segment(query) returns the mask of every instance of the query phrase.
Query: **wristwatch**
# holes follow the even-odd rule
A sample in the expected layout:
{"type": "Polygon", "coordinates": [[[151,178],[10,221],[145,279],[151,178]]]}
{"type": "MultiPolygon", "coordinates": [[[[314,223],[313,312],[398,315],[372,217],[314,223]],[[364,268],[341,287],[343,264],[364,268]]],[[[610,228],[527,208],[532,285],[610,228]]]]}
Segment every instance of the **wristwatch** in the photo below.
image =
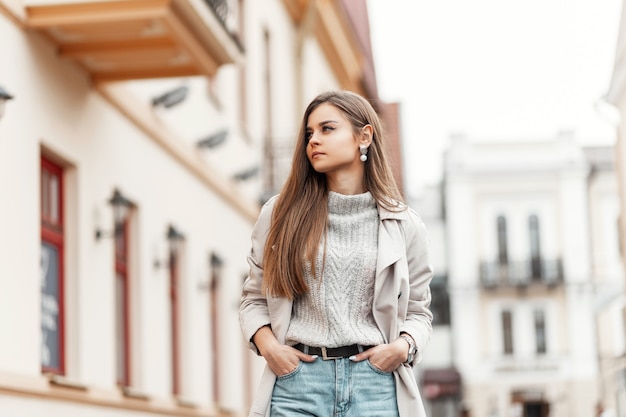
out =
{"type": "Polygon", "coordinates": [[[411,364],[413,361],[417,352],[417,348],[414,341],[412,337],[405,333],[404,333],[400,335],[400,338],[404,339],[409,345],[407,359],[404,363],[411,364]]]}

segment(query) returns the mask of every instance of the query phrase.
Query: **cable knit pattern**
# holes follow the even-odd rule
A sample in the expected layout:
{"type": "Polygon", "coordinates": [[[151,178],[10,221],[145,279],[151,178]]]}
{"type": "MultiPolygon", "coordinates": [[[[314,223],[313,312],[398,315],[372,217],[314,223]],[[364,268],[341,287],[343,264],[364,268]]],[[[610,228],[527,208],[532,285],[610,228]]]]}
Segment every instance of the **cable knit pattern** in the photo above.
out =
{"type": "Polygon", "coordinates": [[[316,262],[317,274],[323,273],[321,280],[313,277],[310,264],[306,261],[304,267],[305,277],[310,288],[309,292],[294,301],[291,320],[285,341],[290,344],[302,343],[313,346],[336,347],[354,344],[375,345],[383,343],[384,339],[373,319],[372,308],[376,267],[378,231],[379,224],[377,206],[370,192],[357,195],[344,195],[330,191],[328,201],[329,207],[328,230],[326,238],[326,260],[323,266],[324,243],[321,245],[316,262]]]}

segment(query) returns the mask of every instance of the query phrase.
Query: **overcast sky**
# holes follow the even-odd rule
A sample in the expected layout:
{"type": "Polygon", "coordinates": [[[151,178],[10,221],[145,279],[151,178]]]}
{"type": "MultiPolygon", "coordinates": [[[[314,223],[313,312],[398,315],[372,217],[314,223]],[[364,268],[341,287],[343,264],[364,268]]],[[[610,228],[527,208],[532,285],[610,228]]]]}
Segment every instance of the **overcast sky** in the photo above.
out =
{"type": "Polygon", "coordinates": [[[401,102],[402,109],[407,194],[415,196],[423,185],[438,182],[442,176],[441,153],[447,144],[450,133],[464,133],[472,140],[531,140],[552,138],[561,130],[573,130],[581,144],[613,144],[615,131],[594,109],[594,104],[608,89],[613,63],[622,0],[367,0],[379,91],[382,100],[401,102]]]}

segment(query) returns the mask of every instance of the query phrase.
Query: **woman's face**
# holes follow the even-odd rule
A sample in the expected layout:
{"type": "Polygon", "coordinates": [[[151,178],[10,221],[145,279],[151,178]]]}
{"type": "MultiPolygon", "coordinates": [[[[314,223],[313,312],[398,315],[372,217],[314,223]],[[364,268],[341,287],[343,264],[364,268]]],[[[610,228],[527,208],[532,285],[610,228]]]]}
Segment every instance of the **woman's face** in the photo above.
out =
{"type": "Polygon", "coordinates": [[[359,143],[353,132],[353,127],[342,111],[330,104],[322,103],[310,115],[307,121],[306,135],[307,139],[306,154],[315,171],[329,175],[344,173],[346,174],[363,175],[363,164],[360,160],[359,143]]]}

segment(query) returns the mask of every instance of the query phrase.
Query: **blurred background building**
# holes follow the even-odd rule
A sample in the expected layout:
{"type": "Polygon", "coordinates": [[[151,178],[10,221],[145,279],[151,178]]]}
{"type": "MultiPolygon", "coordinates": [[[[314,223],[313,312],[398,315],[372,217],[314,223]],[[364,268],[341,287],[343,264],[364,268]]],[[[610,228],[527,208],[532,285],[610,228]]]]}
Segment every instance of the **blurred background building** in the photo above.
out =
{"type": "MultiPolygon", "coordinates": [[[[626,129],[626,1],[622,1],[622,11],[612,74],[610,85],[604,98],[607,105],[602,107],[605,117],[612,122],[616,130],[616,143],[614,151],[614,157],[619,204],[619,220],[616,227],[619,237],[619,248],[622,264],[622,268],[626,268],[626,139],[625,135],[626,129]]],[[[602,379],[605,389],[605,402],[619,417],[626,415],[626,349],[624,338],[626,331],[626,313],[625,302],[626,294],[622,294],[613,304],[613,308],[606,311],[601,329],[601,340],[603,349],[601,353],[602,379]]]]}
{"type": "Polygon", "coordinates": [[[623,288],[615,227],[618,216],[616,188],[612,167],[612,148],[580,148],[570,132],[563,132],[554,139],[533,141],[473,141],[461,135],[455,136],[446,155],[444,190],[446,213],[449,283],[454,363],[463,378],[463,406],[478,416],[593,416],[600,397],[597,360],[596,327],[597,312],[623,288]]]}

